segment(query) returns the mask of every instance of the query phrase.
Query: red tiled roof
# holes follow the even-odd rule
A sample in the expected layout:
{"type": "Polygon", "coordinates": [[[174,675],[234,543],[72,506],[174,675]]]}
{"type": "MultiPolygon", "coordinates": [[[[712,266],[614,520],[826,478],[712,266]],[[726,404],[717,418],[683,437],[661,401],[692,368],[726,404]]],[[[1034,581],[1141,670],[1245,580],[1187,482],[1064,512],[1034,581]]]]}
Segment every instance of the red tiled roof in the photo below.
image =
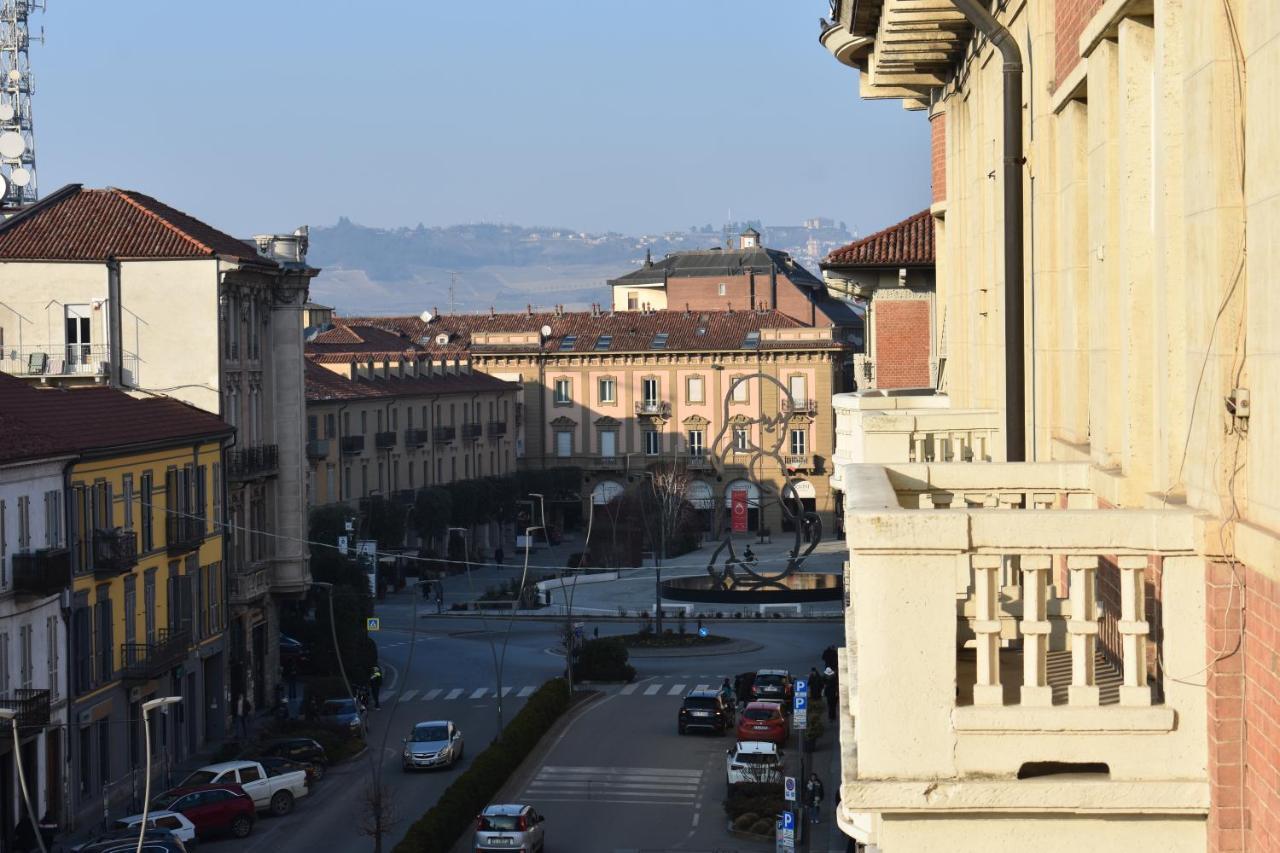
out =
{"type": "Polygon", "coordinates": [[[86,189],[71,184],[0,225],[0,260],[39,260],[104,261],[108,259],[229,257],[244,262],[274,265],[246,243],[141,193],[118,189],[86,189]]]}
{"type": "Polygon", "coordinates": [[[100,451],[137,445],[183,442],[231,434],[235,429],[216,416],[177,400],[165,397],[135,398],[121,391],[103,387],[76,389],[40,389],[0,372],[0,445],[0,463],[64,454],[100,451]]]}
{"type": "MultiPolygon", "coordinates": [[[[785,314],[773,310],[691,312],[668,310],[651,312],[528,312],[444,315],[434,317],[428,325],[417,316],[344,318],[334,323],[351,327],[364,339],[371,326],[393,333],[411,355],[436,358],[455,358],[473,352],[532,351],[540,347],[531,344],[473,344],[474,337],[486,333],[538,333],[545,324],[552,330],[539,349],[545,352],[650,352],[657,333],[667,333],[666,351],[720,351],[741,349],[747,332],[768,328],[798,328],[807,325],[785,314]],[[596,350],[596,341],[603,335],[613,336],[607,350],[596,350]],[[448,334],[451,341],[444,346],[434,343],[437,335],[448,334]],[[565,338],[574,336],[569,349],[561,349],[565,338]]],[[[337,352],[348,351],[363,361],[373,355],[357,348],[307,346],[308,356],[325,361],[352,360],[334,357],[337,352]]],[[[795,348],[789,343],[761,342],[761,348],[795,348]]]]}
{"type": "Polygon", "coordinates": [[[320,366],[309,359],[306,368],[306,399],[312,403],[457,393],[468,393],[514,389],[517,385],[482,373],[463,373],[413,377],[395,377],[369,380],[363,379],[352,380],[320,366]]]}
{"type": "Polygon", "coordinates": [[[932,265],[935,261],[934,236],[934,224],[930,211],[926,210],[869,236],[832,251],[822,264],[822,268],[857,266],[903,266],[932,265]]]}

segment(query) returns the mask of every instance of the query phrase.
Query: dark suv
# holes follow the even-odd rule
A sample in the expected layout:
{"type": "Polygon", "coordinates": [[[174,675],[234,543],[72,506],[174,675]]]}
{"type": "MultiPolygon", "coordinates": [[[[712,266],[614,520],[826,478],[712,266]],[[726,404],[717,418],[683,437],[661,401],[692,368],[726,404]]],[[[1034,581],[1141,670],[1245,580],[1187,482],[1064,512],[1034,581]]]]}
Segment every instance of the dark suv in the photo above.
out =
{"type": "Polygon", "coordinates": [[[732,730],[734,723],[734,711],[724,701],[719,692],[711,690],[693,690],[686,695],[678,715],[678,733],[683,736],[689,729],[698,728],[710,729],[719,734],[732,730]]]}

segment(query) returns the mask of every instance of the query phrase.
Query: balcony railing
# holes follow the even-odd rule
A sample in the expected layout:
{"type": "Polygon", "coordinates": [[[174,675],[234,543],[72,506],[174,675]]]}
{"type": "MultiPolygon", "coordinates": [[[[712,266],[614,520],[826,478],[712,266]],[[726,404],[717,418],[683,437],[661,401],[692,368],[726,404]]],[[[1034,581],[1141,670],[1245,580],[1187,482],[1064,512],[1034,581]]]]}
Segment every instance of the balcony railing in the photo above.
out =
{"type": "Polygon", "coordinates": [[[602,456],[587,457],[584,461],[584,466],[590,470],[601,471],[621,471],[624,467],[624,459],[615,455],[608,456],[600,455],[602,456]]]}
{"type": "Polygon", "coordinates": [[[240,481],[263,478],[278,473],[278,446],[274,444],[259,445],[229,450],[227,454],[227,476],[229,480],[240,481]]]}
{"type": "Polygon", "coordinates": [[[427,443],[429,439],[429,434],[428,430],[419,428],[407,428],[404,432],[404,442],[407,447],[420,447],[427,443]]]}
{"type": "Polygon", "coordinates": [[[270,567],[259,564],[254,564],[247,568],[231,572],[228,576],[228,601],[234,605],[241,605],[253,603],[270,592],[271,572],[270,567]]]}
{"type": "Polygon", "coordinates": [[[319,461],[328,458],[330,444],[329,439],[325,439],[312,439],[307,441],[306,448],[307,458],[312,461],[319,461]]]}
{"type": "Polygon", "coordinates": [[[71,570],[70,565],[70,552],[66,547],[14,554],[12,560],[14,591],[19,595],[45,596],[58,593],[70,583],[71,570]]]}
{"type": "Polygon", "coordinates": [[[349,435],[341,437],[341,453],[344,455],[356,455],[364,452],[365,440],[363,435],[349,435]]]}
{"type": "Polygon", "coordinates": [[[657,400],[643,400],[635,402],[635,414],[638,416],[649,416],[666,418],[670,417],[671,411],[671,406],[669,402],[657,400]]]}
{"type": "Polygon", "coordinates": [[[482,436],[483,430],[483,426],[479,423],[464,423],[462,426],[462,436],[464,440],[477,440],[482,436]]]}
{"type": "Polygon", "coordinates": [[[686,461],[687,468],[691,470],[709,470],[712,466],[711,460],[706,453],[690,453],[686,461]]]}
{"type": "Polygon", "coordinates": [[[1196,749],[1206,740],[1203,684],[1182,676],[1204,670],[1206,562],[1197,556],[1194,514],[1184,509],[1108,509],[1091,488],[1095,471],[1083,463],[908,464],[846,466],[846,534],[849,547],[847,636],[858,657],[840,677],[850,696],[875,697],[858,703],[857,725],[842,723],[842,737],[850,738],[842,790],[847,813],[871,814],[902,810],[903,782],[946,776],[945,797],[915,799],[912,811],[1015,811],[1036,785],[1053,785],[1055,808],[1093,814],[1163,812],[1202,813],[1208,807],[1208,783],[1196,749]],[[1048,761],[1082,769],[1070,784],[1029,779],[1023,773],[1048,761]],[[932,709],[903,717],[900,708],[932,709]]]}
{"type": "Polygon", "coordinates": [[[101,578],[116,576],[130,569],[138,563],[136,533],[118,528],[110,530],[95,530],[92,537],[93,567],[95,575],[101,578]]]}
{"type": "MultiPolygon", "coordinates": [[[[100,379],[108,375],[110,363],[110,351],[108,346],[51,344],[19,347],[0,347],[0,372],[16,376],[39,377],[43,379],[78,378],[100,379]]],[[[138,359],[135,353],[124,352],[122,358],[122,365],[126,376],[137,376],[138,359]]]]}
{"type": "Polygon", "coordinates": [[[810,471],[814,469],[814,465],[813,456],[809,454],[793,454],[783,456],[784,467],[791,471],[810,471]]]}
{"type": "Polygon", "coordinates": [[[189,630],[172,631],[161,628],[155,643],[121,643],[121,677],[126,680],[146,680],[163,675],[172,669],[184,659],[191,644],[191,634],[189,630]]]}
{"type": "Polygon", "coordinates": [[[488,424],[488,435],[490,439],[505,436],[507,433],[507,423],[504,421],[490,421],[488,424]]]}
{"type": "Polygon", "coordinates": [[[171,554],[198,549],[205,539],[205,519],[186,515],[169,515],[166,519],[166,550],[171,554]]]}
{"type": "Polygon", "coordinates": [[[452,426],[439,426],[432,429],[432,435],[434,443],[445,443],[452,442],[456,436],[456,428],[452,426]]]}
{"type": "Polygon", "coordinates": [[[811,417],[816,416],[818,407],[816,400],[799,398],[794,400],[785,395],[780,395],[780,407],[783,413],[797,415],[806,415],[811,417]]]}
{"type": "Polygon", "coordinates": [[[15,720],[19,729],[37,729],[50,725],[51,692],[46,689],[19,688],[14,690],[8,696],[0,696],[0,707],[16,712],[15,720]]]}
{"type": "Polygon", "coordinates": [[[379,450],[391,449],[395,447],[397,442],[397,433],[393,431],[383,431],[375,433],[375,447],[379,450]]]}

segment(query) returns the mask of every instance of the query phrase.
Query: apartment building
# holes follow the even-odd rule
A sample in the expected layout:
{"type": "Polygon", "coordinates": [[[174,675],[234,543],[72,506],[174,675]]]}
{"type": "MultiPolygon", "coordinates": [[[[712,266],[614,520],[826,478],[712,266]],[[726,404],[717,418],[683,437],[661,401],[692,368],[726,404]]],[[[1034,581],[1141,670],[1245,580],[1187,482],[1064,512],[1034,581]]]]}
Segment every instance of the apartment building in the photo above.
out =
{"type": "Polygon", "coordinates": [[[229,489],[218,521],[229,524],[226,561],[232,617],[230,646],[233,672],[258,707],[265,707],[278,673],[276,600],[302,597],[310,583],[306,548],[303,355],[303,313],[310,279],[319,271],[305,265],[306,231],[240,240],[142,193],[120,189],[88,189],[72,183],[0,224],[0,369],[34,384],[67,387],[108,385],[136,392],[165,394],[221,416],[237,430],[223,470],[229,489]]]}
{"type": "MultiPolygon", "coordinates": [[[[37,594],[66,596],[55,604],[69,622],[45,640],[65,637],[65,647],[49,646],[45,658],[59,676],[66,660],[65,728],[44,732],[44,747],[24,754],[24,766],[48,797],[55,759],[65,762],[67,783],[48,804],[66,827],[96,823],[103,814],[140,798],[144,778],[141,703],[157,696],[180,696],[183,701],[157,724],[152,778],[166,781],[171,767],[223,735],[228,721],[226,574],[222,527],[217,522],[225,500],[221,486],[223,454],[234,430],[219,417],[163,396],[138,399],[112,388],[38,389],[12,377],[0,376],[0,410],[4,410],[4,432],[21,449],[34,437],[43,467],[57,466],[58,490],[44,494],[46,541],[66,544],[34,549],[30,540],[30,501],[19,504],[17,527],[24,587],[37,594]],[[64,505],[66,526],[61,534],[58,510],[64,505]]],[[[17,637],[24,682],[33,685],[34,640],[17,637]]],[[[56,689],[51,683],[44,701],[49,709],[56,689]]]]}
{"type": "Polygon", "coordinates": [[[851,359],[856,347],[831,326],[813,327],[778,311],[650,311],[530,312],[355,319],[340,321],[375,349],[365,354],[373,373],[419,358],[468,359],[472,370],[519,385],[515,447],[518,466],[535,469],[569,465],[583,468],[582,514],[588,500],[603,504],[651,464],[679,462],[692,474],[689,499],[702,512],[709,531],[724,526],[733,491],[747,491],[750,530],[788,528],[777,498],[786,477],[795,475],[802,506],[819,513],[830,531],[837,511],[826,479],[833,446],[833,423],[827,401],[834,390],[852,390],[851,359]],[[769,452],[751,477],[747,466],[757,447],[769,452]]]}
{"type": "Polygon", "coordinates": [[[861,96],[898,100],[930,122],[938,304],[945,315],[945,397],[880,394],[840,398],[837,455],[847,499],[850,605],[841,660],[842,830],[875,850],[1100,850],[1237,851],[1280,847],[1280,803],[1275,742],[1280,691],[1275,665],[1280,565],[1280,478],[1270,426],[1280,415],[1273,246],[1280,231],[1280,138],[1269,108],[1280,76],[1280,21],[1271,0],[1001,3],[837,2],[820,38],[837,60],[858,70],[861,96]]]}
{"type": "MultiPolygon", "coordinates": [[[[515,470],[515,426],[519,418],[518,385],[453,364],[435,364],[426,359],[389,366],[327,360],[320,364],[309,360],[306,369],[307,407],[307,453],[310,464],[308,496],[311,506],[340,502],[354,503],[373,494],[411,504],[417,489],[475,477],[508,475],[515,470]]],[[[358,327],[352,333],[367,331],[358,327]]]]}

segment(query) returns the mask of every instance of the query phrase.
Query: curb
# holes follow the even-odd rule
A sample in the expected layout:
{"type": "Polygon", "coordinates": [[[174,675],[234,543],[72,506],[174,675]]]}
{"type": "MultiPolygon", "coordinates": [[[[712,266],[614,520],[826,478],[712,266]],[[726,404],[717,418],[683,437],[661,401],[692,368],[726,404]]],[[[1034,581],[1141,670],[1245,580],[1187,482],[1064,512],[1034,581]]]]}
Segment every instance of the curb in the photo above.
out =
{"type": "Polygon", "coordinates": [[[714,656],[720,656],[751,653],[765,649],[764,645],[748,641],[740,641],[709,647],[705,650],[701,649],[672,649],[666,650],[628,649],[630,659],[684,658],[714,656]]]}

